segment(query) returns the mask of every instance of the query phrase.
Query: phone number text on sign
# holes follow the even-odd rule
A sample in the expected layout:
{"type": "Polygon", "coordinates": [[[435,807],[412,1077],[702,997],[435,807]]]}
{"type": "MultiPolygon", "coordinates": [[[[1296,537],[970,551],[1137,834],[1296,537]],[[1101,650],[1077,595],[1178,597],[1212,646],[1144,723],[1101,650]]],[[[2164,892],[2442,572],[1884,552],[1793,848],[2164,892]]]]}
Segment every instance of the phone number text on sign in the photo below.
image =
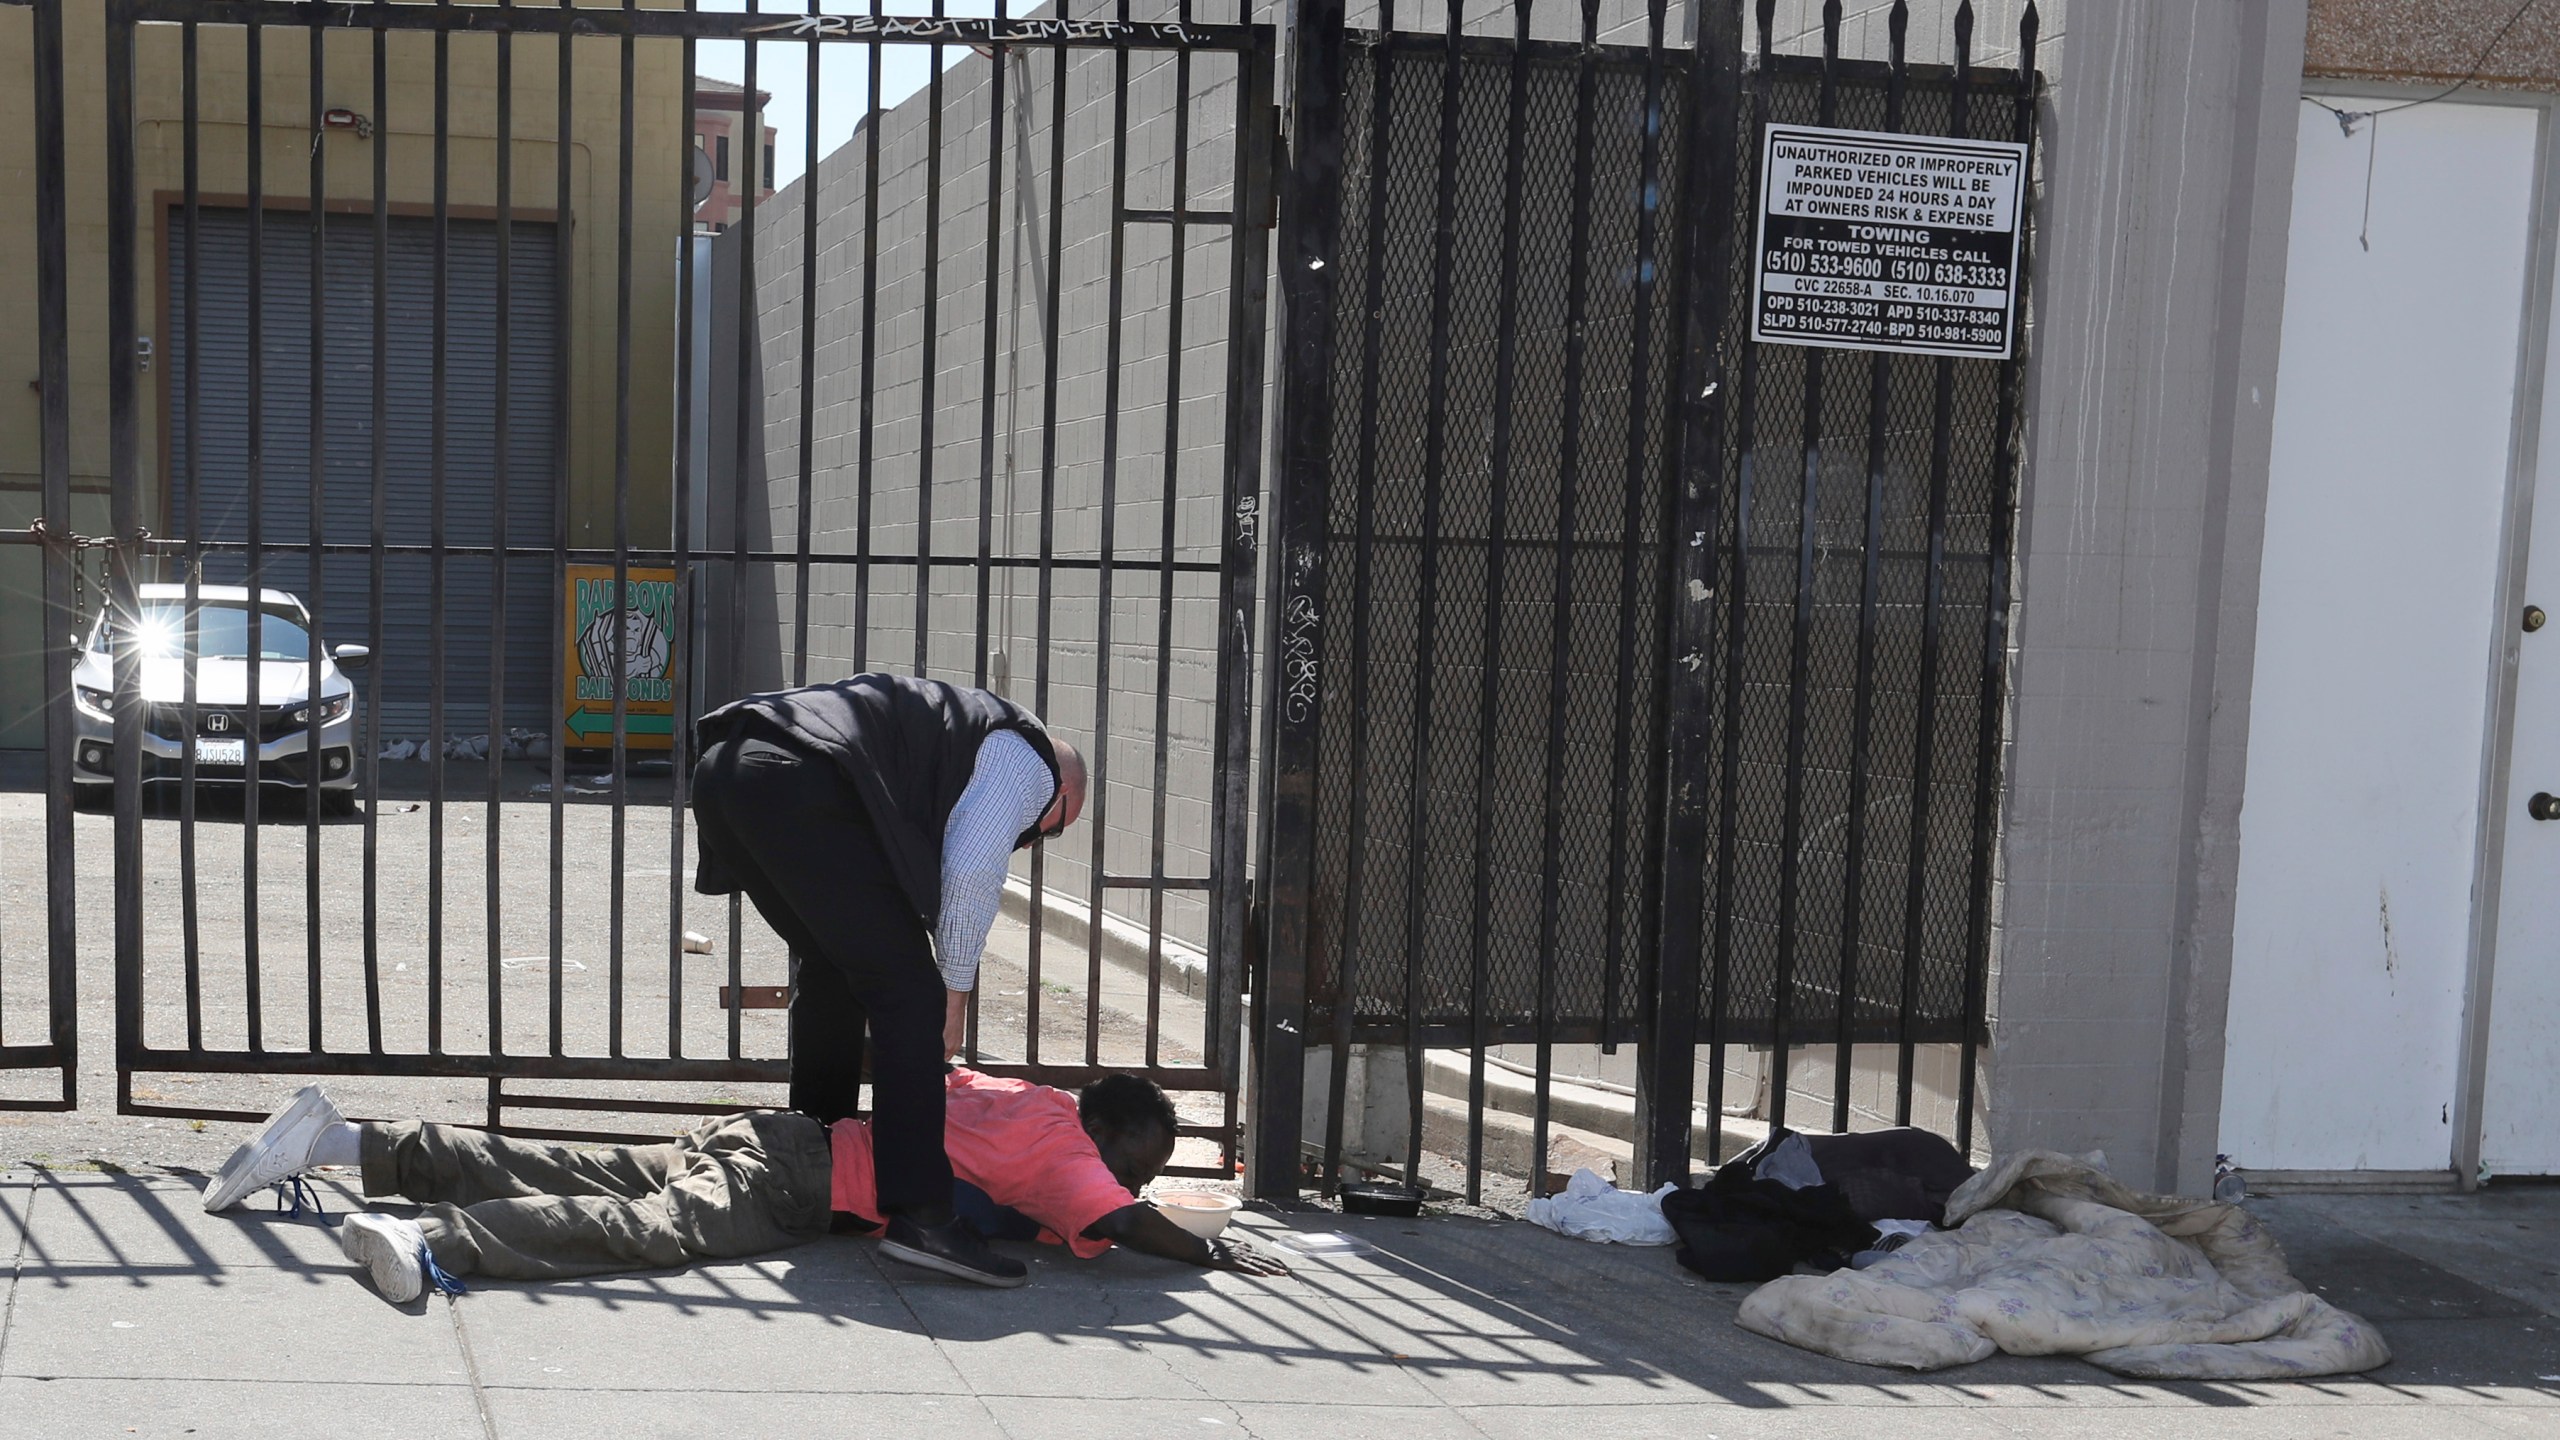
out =
{"type": "Polygon", "coordinates": [[[1753,339],[1802,345],[2006,359],[2014,347],[2017,251],[2026,171],[2026,146],[2018,144],[1770,124],[1766,127],[1755,266],[1753,339]]]}

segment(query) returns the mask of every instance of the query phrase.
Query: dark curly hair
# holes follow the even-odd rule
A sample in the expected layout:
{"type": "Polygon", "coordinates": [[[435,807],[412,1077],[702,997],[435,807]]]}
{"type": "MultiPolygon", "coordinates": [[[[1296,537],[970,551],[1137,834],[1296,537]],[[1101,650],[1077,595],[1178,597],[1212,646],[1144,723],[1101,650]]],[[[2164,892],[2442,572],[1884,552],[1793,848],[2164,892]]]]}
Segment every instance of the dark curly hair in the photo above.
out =
{"type": "Polygon", "coordinates": [[[1169,1136],[1175,1134],[1179,1123],[1175,1107],[1164,1091],[1152,1081],[1133,1074],[1109,1074],[1084,1087],[1078,1098],[1079,1117],[1087,1129],[1125,1136],[1150,1126],[1159,1127],[1169,1136]]]}

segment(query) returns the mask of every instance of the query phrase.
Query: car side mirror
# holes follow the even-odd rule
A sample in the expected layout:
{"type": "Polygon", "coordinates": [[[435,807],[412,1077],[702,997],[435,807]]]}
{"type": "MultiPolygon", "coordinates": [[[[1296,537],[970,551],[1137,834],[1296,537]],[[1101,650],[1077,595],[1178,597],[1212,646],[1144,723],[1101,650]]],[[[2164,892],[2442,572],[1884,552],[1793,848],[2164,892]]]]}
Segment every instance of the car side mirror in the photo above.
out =
{"type": "Polygon", "coordinates": [[[369,646],[354,644],[344,644],[334,647],[332,653],[334,661],[341,669],[352,671],[364,669],[370,664],[371,652],[369,646]]]}

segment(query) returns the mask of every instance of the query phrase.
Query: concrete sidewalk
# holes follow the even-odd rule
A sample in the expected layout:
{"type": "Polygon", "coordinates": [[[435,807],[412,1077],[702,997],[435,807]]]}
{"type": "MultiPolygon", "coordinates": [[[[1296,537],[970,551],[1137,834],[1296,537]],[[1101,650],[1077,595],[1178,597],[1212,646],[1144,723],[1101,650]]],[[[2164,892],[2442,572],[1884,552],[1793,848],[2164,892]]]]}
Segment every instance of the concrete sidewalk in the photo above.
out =
{"type": "MultiPolygon", "coordinates": [[[[1080,1264],[1041,1246],[1029,1288],[997,1293],[923,1277],[876,1259],[869,1242],[837,1238],[751,1263],[543,1286],[477,1284],[469,1296],[390,1307],[351,1275],[329,1228],[255,1209],[206,1217],[190,1176],[18,1170],[0,1176],[0,1251],[13,1257],[0,1331],[0,1434],[34,1436],[686,1436],[1150,1437],[1234,1433],[1271,1437],[1671,1437],[2133,1435],[2509,1437],[2560,1435],[2560,1190],[2463,1197],[2298,1197],[2259,1203],[2311,1282],[2383,1327],[2400,1358],[2375,1376],[2321,1383],[2164,1385],[2124,1382],[2071,1359],[2007,1359],[1919,1378],[1836,1363],[1748,1335],[1729,1323],[1744,1288],[1693,1283],[1660,1251],[1581,1244],[1515,1222],[1247,1215],[1241,1222],[1267,1243],[1325,1230],[1355,1236],[1354,1254],[1293,1257],[1297,1274],[1271,1283],[1119,1254],[1080,1264]]],[[[333,1213],[355,1197],[324,1186],[333,1213]]]]}

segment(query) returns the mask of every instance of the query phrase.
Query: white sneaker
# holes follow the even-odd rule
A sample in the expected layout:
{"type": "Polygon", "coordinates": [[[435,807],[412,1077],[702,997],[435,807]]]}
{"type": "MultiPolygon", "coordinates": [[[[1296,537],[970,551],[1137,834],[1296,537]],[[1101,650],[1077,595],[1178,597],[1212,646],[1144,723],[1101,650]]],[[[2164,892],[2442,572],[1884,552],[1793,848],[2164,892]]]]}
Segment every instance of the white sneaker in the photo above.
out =
{"type": "Polygon", "coordinates": [[[346,1258],[364,1268],[374,1286],[387,1301],[397,1304],[415,1300],[422,1292],[425,1284],[423,1258],[427,1248],[421,1227],[412,1220],[376,1213],[357,1213],[344,1217],[338,1226],[346,1258]]]}
{"type": "Polygon", "coordinates": [[[326,1128],[343,1122],[339,1111],[318,1085],[303,1087],[287,1105],[273,1115],[257,1136],[237,1148],[205,1189],[203,1203],[206,1212],[218,1212],[234,1205],[252,1192],[307,1170],[314,1144],[326,1128]]]}

